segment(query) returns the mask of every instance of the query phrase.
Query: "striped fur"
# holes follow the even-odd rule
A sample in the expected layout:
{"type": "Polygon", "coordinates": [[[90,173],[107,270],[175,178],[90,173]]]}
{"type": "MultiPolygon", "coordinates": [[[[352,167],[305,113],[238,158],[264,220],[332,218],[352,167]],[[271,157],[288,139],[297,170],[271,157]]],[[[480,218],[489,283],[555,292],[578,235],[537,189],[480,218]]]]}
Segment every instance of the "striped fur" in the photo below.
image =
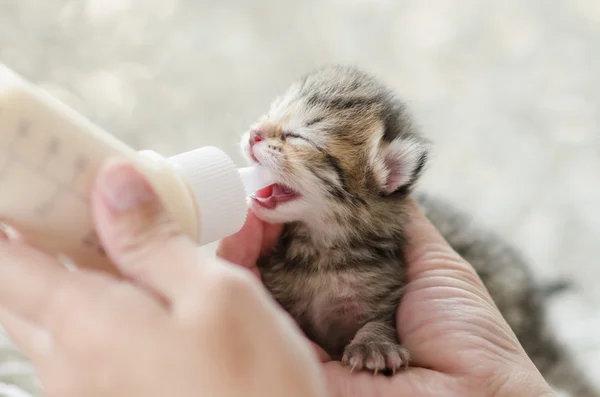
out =
{"type": "MultiPolygon", "coordinates": [[[[408,364],[410,357],[397,338],[395,315],[405,281],[405,264],[403,258],[404,235],[403,230],[407,217],[406,200],[427,164],[428,143],[415,129],[403,104],[392,92],[372,77],[352,67],[332,66],[313,72],[292,85],[250,129],[261,132],[266,139],[250,148],[248,132],[242,139],[243,151],[275,172],[283,184],[300,193],[302,197],[272,209],[252,205],[258,216],[267,221],[286,224],[284,231],[272,253],[260,259],[259,266],[264,283],[276,299],[298,322],[306,334],[334,357],[355,368],[376,371],[393,371],[408,364]]],[[[532,358],[549,380],[575,392],[578,397],[597,396],[582,378],[566,352],[552,336],[546,325],[541,289],[535,285],[524,262],[515,250],[500,240],[473,227],[464,215],[436,200],[419,197],[429,217],[454,247],[476,268],[500,309],[532,358]],[[561,373],[570,373],[566,380],[553,376],[555,368],[565,368],[561,373]]]]}

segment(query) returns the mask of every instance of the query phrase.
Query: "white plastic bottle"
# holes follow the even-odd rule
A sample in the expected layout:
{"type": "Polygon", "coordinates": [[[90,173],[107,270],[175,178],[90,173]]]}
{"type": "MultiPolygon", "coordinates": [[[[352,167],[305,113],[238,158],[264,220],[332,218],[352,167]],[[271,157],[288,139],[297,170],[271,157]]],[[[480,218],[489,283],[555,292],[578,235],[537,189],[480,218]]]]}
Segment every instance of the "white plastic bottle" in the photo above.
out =
{"type": "Polygon", "coordinates": [[[90,192],[100,165],[109,157],[121,157],[133,160],[139,170],[146,176],[170,214],[186,233],[201,245],[210,243],[237,232],[243,225],[247,213],[246,195],[272,183],[271,177],[264,169],[253,167],[238,170],[231,159],[221,150],[211,147],[201,148],[169,158],[165,158],[153,152],[138,152],[96,126],[82,116],[0,64],[0,221],[16,229],[31,242],[56,255],[65,256],[77,265],[91,268],[112,269],[96,237],[89,207],[90,192]]]}

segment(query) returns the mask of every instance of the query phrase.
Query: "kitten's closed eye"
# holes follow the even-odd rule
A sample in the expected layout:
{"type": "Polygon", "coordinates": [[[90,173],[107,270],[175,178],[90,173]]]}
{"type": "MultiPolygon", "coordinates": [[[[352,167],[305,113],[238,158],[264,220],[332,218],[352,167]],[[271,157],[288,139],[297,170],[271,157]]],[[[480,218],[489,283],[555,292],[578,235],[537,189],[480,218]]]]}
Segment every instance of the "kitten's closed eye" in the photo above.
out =
{"type": "Polygon", "coordinates": [[[315,146],[316,148],[316,144],[311,140],[305,136],[299,134],[294,132],[286,131],[282,134],[284,141],[287,141],[292,140],[292,143],[297,143],[302,142],[306,145],[303,146],[315,146]]]}
{"type": "Polygon", "coordinates": [[[306,127],[309,127],[315,124],[319,123],[325,119],[325,117],[319,117],[312,120],[307,123],[306,122],[306,127]]]}
{"type": "Polygon", "coordinates": [[[427,150],[421,137],[412,131],[410,120],[401,102],[384,87],[366,76],[353,72],[338,71],[332,74],[316,75],[299,90],[295,86],[274,102],[269,112],[255,123],[244,143],[246,152],[251,159],[268,167],[277,175],[282,183],[299,193],[296,200],[290,200],[267,209],[262,205],[258,210],[271,221],[284,222],[312,219],[318,223],[334,214],[355,214],[355,208],[381,204],[381,197],[399,191],[406,195],[417,180],[425,163],[427,150]],[[343,203],[350,203],[351,209],[343,208],[343,203]],[[367,204],[366,197],[375,201],[367,204]]]}
{"type": "Polygon", "coordinates": [[[302,139],[306,140],[306,138],[296,133],[289,131],[284,131],[282,135],[283,135],[284,139],[291,138],[295,138],[302,139]]]}

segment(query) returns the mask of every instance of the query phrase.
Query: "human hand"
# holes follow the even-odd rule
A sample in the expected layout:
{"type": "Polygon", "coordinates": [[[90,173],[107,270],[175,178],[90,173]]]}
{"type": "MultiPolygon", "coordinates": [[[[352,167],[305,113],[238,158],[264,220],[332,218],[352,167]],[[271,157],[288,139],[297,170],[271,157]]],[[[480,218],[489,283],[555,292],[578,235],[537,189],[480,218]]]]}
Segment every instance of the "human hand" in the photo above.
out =
{"type": "MultiPolygon", "coordinates": [[[[322,356],[330,397],[362,397],[388,395],[418,397],[451,396],[554,396],[552,391],[526,354],[508,325],[501,315],[473,268],[454,251],[413,202],[411,221],[406,231],[409,242],[405,255],[408,265],[408,284],[397,312],[397,319],[400,339],[411,354],[411,368],[392,377],[376,376],[369,372],[353,373],[347,368],[322,356]]],[[[246,256],[244,265],[251,267],[258,257],[258,250],[254,249],[255,257],[246,256]]],[[[236,238],[240,244],[244,239],[234,235],[227,244],[232,247],[236,238]]],[[[261,252],[268,247],[263,240],[261,252]]],[[[253,225],[268,228],[258,222],[253,225]]],[[[253,235],[247,229],[243,235],[253,235]]],[[[268,243],[273,243],[276,239],[270,238],[268,243]]]]}
{"type": "Polygon", "coordinates": [[[446,396],[554,396],[553,392],[522,348],[516,337],[500,313],[474,269],[453,250],[420,210],[417,204],[413,202],[410,222],[406,230],[409,243],[405,253],[408,269],[408,282],[397,312],[398,335],[411,355],[411,368],[388,379],[367,373],[353,374],[336,362],[324,364],[331,397],[374,396],[390,394],[415,397],[446,396]]]}
{"type": "Polygon", "coordinates": [[[217,256],[233,264],[241,266],[249,271],[260,279],[260,273],[256,264],[259,257],[266,254],[272,249],[283,229],[283,225],[279,224],[269,224],[259,219],[253,212],[249,211],[245,223],[240,231],[233,235],[225,238],[220,241],[216,252],[217,256]]]}
{"type": "Polygon", "coordinates": [[[62,267],[54,258],[20,241],[10,240],[3,233],[0,240],[0,322],[20,349],[34,364],[46,396],[51,397],[145,397],[214,395],[221,396],[322,396],[323,386],[317,360],[295,325],[286,317],[248,272],[236,266],[199,257],[197,246],[170,221],[147,183],[129,164],[113,163],[100,172],[93,196],[93,211],[99,235],[109,256],[126,278],[118,279],[105,273],[83,270],[71,272],[62,267]]]}
{"type": "MultiPolygon", "coordinates": [[[[233,235],[225,238],[220,241],[217,249],[217,256],[224,260],[242,267],[248,270],[260,280],[261,275],[256,264],[260,256],[267,254],[270,249],[272,249],[283,229],[283,225],[279,224],[270,224],[260,220],[251,210],[247,216],[246,222],[240,231],[233,235]]],[[[331,360],[324,350],[312,341],[305,339],[312,346],[320,361],[324,362],[331,360]]],[[[291,318],[287,312],[284,312],[287,317],[291,318]]]]}

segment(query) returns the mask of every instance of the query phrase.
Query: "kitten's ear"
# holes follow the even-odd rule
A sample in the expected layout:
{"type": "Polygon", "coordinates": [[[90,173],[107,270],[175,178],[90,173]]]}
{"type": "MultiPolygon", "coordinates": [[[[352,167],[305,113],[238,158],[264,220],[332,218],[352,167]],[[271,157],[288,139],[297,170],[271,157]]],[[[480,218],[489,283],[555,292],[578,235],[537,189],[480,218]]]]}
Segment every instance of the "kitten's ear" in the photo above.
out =
{"type": "Polygon", "coordinates": [[[411,133],[398,135],[390,142],[384,140],[380,149],[378,163],[376,167],[381,193],[387,195],[400,191],[409,192],[420,176],[426,164],[429,150],[429,142],[423,138],[411,133]]]}

